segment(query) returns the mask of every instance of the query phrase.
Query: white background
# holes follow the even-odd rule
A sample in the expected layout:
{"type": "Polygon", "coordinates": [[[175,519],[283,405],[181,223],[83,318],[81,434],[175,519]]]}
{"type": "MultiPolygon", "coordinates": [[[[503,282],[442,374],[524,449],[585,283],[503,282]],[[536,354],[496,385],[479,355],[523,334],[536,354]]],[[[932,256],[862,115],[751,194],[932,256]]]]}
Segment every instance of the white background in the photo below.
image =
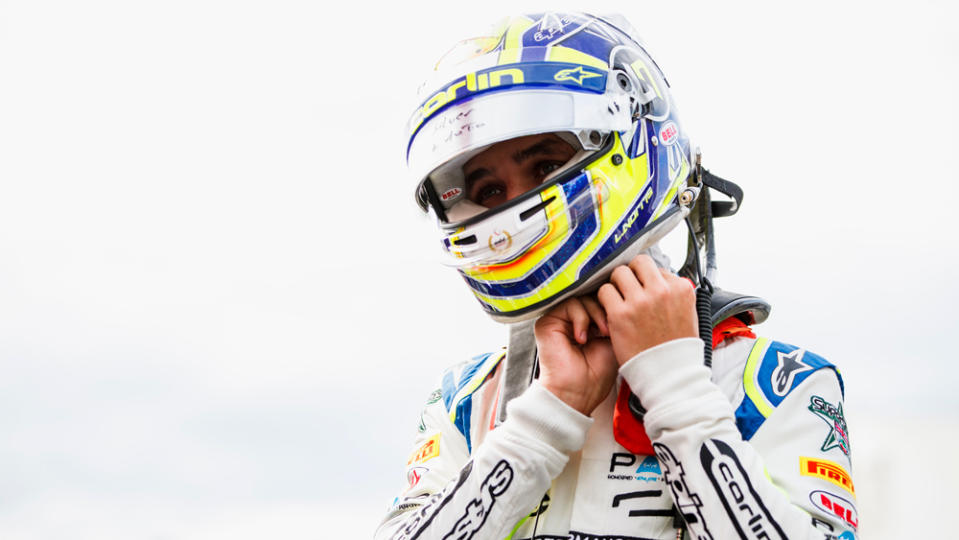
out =
{"type": "MultiPolygon", "coordinates": [[[[366,538],[404,482],[403,468],[421,405],[444,366],[504,344],[505,330],[486,319],[454,273],[438,265],[433,225],[415,209],[403,163],[404,123],[414,104],[414,89],[446,48],[504,13],[541,8],[515,1],[344,6],[325,10],[312,1],[90,1],[0,0],[0,539],[366,538]]],[[[675,89],[686,127],[703,149],[707,167],[745,188],[744,209],[718,229],[722,286],[768,298],[774,312],[758,333],[804,346],[840,364],[845,375],[857,490],[865,538],[905,538],[946,531],[957,501],[959,424],[956,264],[955,213],[959,44],[955,3],[945,2],[812,2],[798,4],[690,2],[589,3],[594,12],[623,11],[639,30],[675,89]]]]}

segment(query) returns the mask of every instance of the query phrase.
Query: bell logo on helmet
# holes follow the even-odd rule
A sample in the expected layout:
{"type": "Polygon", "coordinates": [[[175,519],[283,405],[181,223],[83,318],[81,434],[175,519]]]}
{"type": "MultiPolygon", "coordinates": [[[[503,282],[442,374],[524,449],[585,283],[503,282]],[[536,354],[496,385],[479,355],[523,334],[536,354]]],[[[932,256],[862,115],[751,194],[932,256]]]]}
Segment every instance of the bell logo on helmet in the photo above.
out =
{"type": "Polygon", "coordinates": [[[557,81],[571,81],[577,84],[582,85],[584,79],[596,77],[600,77],[604,74],[595,72],[583,70],[582,66],[578,66],[571,69],[564,69],[557,72],[553,78],[557,81]]]}
{"type": "Polygon", "coordinates": [[[442,193],[441,198],[443,201],[447,201],[457,196],[462,193],[462,188],[454,187],[442,193]]]}
{"type": "Polygon", "coordinates": [[[508,250],[512,244],[512,238],[508,231],[495,230],[490,236],[488,240],[488,244],[490,249],[496,252],[502,252],[508,250]]]}
{"type": "Polygon", "coordinates": [[[665,124],[660,131],[659,136],[659,140],[665,145],[670,145],[676,142],[678,134],[678,128],[674,122],[670,121],[665,124]]]}

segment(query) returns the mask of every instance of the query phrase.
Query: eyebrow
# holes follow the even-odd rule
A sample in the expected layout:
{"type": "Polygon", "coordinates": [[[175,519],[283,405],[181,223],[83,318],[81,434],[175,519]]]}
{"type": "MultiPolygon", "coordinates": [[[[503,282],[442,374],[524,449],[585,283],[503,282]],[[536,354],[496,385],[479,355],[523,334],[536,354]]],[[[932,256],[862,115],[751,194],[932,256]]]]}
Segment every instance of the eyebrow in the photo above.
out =
{"type": "MultiPolygon", "coordinates": [[[[524,161],[534,156],[551,154],[555,145],[563,142],[561,139],[547,138],[536,143],[526,148],[517,151],[511,155],[511,159],[517,164],[520,164],[524,161]]],[[[486,168],[479,168],[467,175],[465,179],[465,184],[468,188],[473,183],[484,176],[493,172],[486,168]]]]}
{"type": "Polygon", "coordinates": [[[561,142],[560,140],[552,138],[548,138],[542,140],[531,146],[517,151],[511,157],[516,164],[520,164],[525,160],[537,155],[548,154],[552,152],[552,147],[561,142]]]}

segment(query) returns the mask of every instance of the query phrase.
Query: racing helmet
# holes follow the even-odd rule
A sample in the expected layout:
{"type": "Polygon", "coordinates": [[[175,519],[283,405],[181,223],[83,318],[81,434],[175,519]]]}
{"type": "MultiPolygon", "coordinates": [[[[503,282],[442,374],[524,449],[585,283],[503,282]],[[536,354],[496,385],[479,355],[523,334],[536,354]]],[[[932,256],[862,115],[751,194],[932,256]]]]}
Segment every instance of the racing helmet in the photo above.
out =
{"type": "Polygon", "coordinates": [[[693,167],[689,139],[681,125],[665,77],[623,17],[568,13],[542,13],[505,18],[487,35],[461,41],[437,63],[432,77],[420,88],[420,100],[408,123],[407,163],[416,182],[415,197],[422,210],[434,213],[440,233],[445,263],[457,269],[485,311],[495,320],[510,323],[534,318],[568,296],[590,292],[606,281],[613,268],[649,248],[685,218],[690,206],[679,201],[693,167]],[[554,134],[573,147],[574,156],[536,187],[491,209],[470,200],[464,163],[497,143],[535,134],[554,134]]]}

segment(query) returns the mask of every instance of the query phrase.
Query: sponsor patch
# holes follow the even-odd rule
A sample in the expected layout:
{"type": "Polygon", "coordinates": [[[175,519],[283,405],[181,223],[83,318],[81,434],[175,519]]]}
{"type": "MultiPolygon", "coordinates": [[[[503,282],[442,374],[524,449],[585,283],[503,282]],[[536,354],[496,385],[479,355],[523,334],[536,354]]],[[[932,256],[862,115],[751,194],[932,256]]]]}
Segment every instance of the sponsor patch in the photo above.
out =
{"type": "Polygon", "coordinates": [[[407,522],[406,527],[399,531],[393,540],[410,540],[419,536],[431,523],[436,513],[446,505],[471,475],[473,462],[469,461],[460,472],[458,479],[455,483],[448,484],[444,490],[429,497],[426,501],[412,516],[407,522]]]}
{"type": "Polygon", "coordinates": [[[843,498],[828,492],[817,490],[810,493],[809,497],[814,506],[827,513],[838,517],[855,530],[858,530],[858,514],[853,504],[849,501],[843,498]]]}
{"type": "Polygon", "coordinates": [[[632,479],[632,474],[625,473],[616,471],[616,468],[620,466],[630,467],[635,464],[636,458],[633,454],[629,453],[616,452],[611,455],[609,473],[607,479],[622,480],[632,479]]]}
{"type": "Polygon", "coordinates": [[[732,448],[721,440],[713,439],[700,447],[700,459],[704,469],[718,495],[740,538],[779,538],[783,540],[787,538],[783,530],[770,513],[763,501],[752,485],[748,475],[732,448]]]}
{"type": "Polygon", "coordinates": [[[835,448],[839,448],[844,454],[848,456],[850,452],[847,423],[844,418],[841,401],[836,407],[821,397],[813,395],[810,400],[809,410],[825,421],[830,426],[830,430],[820,450],[826,451],[835,448]]]}
{"type": "Polygon", "coordinates": [[[436,389],[431,393],[426,402],[425,408],[421,412],[419,418],[419,422],[417,428],[419,433],[425,433],[428,429],[426,425],[424,416],[426,412],[426,408],[431,405],[439,401],[442,397],[442,389],[436,389]]]}
{"type": "Polygon", "coordinates": [[[805,476],[816,477],[830,482],[855,495],[854,486],[850,476],[840,465],[828,460],[805,457],[800,457],[800,475],[805,476]]]}
{"type": "Polygon", "coordinates": [[[512,237],[508,231],[502,230],[494,230],[488,239],[488,247],[495,252],[503,252],[509,249],[512,245],[512,237]]]}
{"type": "Polygon", "coordinates": [[[440,452],[439,443],[441,434],[437,433],[429,439],[420,447],[412,453],[408,461],[407,465],[419,464],[438,456],[440,452]]]}
{"type": "Polygon", "coordinates": [[[660,479],[662,472],[658,462],[655,456],[647,456],[636,470],[636,479],[646,482],[656,481],[660,479]]]}
{"type": "Polygon", "coordinates": [[[617,468],[627,467],[630,468],[636,464],[637,457],[630,453],[616,452],[611,455],[609,473],[606,479],[615,480],[637,480],[645,482],[653,482],[662,480],[662,474],[660,466],[655,456],[647,456],[634,471],[627,471],[617,470],[617,468]]]}
{"type": "Polygon", "coordinates": [[[425,467],[413,467],[407,470],[407,477],[408,483],[407,490],[409,490],[416,486],[419,482],[424,474],[430,470],[425,467]]]}

